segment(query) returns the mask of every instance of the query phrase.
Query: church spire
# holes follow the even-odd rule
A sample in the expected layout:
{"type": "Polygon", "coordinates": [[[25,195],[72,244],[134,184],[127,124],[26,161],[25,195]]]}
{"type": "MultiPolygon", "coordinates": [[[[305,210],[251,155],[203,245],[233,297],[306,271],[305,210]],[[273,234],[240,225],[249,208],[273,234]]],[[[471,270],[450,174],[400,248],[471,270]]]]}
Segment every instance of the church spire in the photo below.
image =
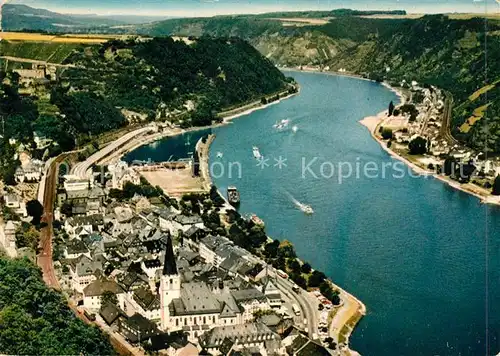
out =
{"type": "Polygon", "coordinates": [[[167,240],[167,244],[165,253],[165,257],[163,271],[163,275],[168,275],[166,276],[174,275],[178,274],[176,264],[176,262],[173,250],[172,241],[170,236],[168,236],[167,240]]]}

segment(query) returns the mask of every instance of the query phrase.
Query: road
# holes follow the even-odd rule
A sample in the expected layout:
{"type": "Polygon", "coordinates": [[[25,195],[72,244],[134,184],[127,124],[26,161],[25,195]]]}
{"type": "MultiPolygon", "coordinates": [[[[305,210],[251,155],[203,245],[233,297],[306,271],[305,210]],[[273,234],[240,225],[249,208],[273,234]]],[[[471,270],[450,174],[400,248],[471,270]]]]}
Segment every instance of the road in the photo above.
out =
{"type": "MultiPolygon", "coordinates": [[[[53,218],[53,214],[58,178],[58,165],[65,160],[69,153],[65,153],[55,158],[47,169],[44,196],[44,214],[41,221],[48,223],[46,227],[42,229],[40,241],[40,252],[37,258],[37,263],[43,273],[43,278],[46,285],[57,290],[61,289],[60,285],[55,273],[52,257],[53,218]]],[[[134,348],[124,340],[122,336],[112,332],[111,330],[106,330],[108,334],[110,341],[115,350],[121,355],[129,355],[138,354],[134,348]]],[[[76,305],[70,301],[68,305],[74,312],[77,317],[88,324],[94,324],[89,320],[78,310],[76,305]]]]}
{"type": "Polygon", "coordinates": [[[90,168],[95,164],[131,140],[139,136],[152,130],[152,126],[148,126],[137,130],[130,132],[118,139],[114,141],[110,144],[101,150],[95,153],[84,161],[78,164],[71,170],[71,174],[79,177],[83,179],[88,178],[91,174],[90,168]]]}
{"type": "Polygon", "coordinates": [[[289,281],[278,276],[277,277],[277,287],[283,292],[292,298],[300,307],[302,311],[304,319],[307,319],[307,325],[309,337],[312,339],[317,338],[318,332],[318,327],[317,312],[311,299],[304,290],[300,289],[301,291],[300,293],[296,293],[292,290],[293,284],[289,281]]]}
{"type": "Polygon", "coordinates": [[[43,273],[43,279],[48,286],[58,290],[60,290],[60,285],[56,276],[55,273],[52,257],[53,217],[54,206],[58,176],[58,165],[65,160],[68,154],[62,154],[52,161],[46,172],[45,179],[45,189],[43,196],[44,215],[42,217],[43,222],[47,223],[47,226],[41,230],[40,243],[39,245],[40,249],[39,255],[37,257],[37,263],[43,273]]]}

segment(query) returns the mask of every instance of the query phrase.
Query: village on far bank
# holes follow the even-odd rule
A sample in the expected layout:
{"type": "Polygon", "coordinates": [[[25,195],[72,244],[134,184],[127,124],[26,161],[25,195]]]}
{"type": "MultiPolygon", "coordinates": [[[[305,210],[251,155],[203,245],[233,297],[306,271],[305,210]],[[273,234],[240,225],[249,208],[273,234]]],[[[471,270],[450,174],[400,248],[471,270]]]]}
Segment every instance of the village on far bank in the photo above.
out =
{"type": "MultiPolygon", "coordinates": [[[[50,285],[62,291],[80,314],[120,342],[135,354],[195,355],[200,354],[227,355],[344,355],[357,354],[348,347],[349,336],[365,311],[364,305],[310,265],[298,259],[291,242],[272,240],[266,235],[264,223],[255,216],[241,216],[211,184],[206,167],[210,136],[200,140],[193,158],[176,162],[129,164],[121,160],[119,155],[110,160],[108,155],[91,166],[86,166],[93,156],[79,163],[69,161],[61,165],[56,179],[52,245],[48,270],[54,272],[55,280],[50,285]],[[193,181],[183,186],[186,179],[193,181]]],[[[46,162],[22,157],[23,165],[15,172],[16,185],[3,187],[2,218],[0,225],[0,243],[10,257],[27,257],[34,261],[47,253],[41,234],[48,228],[45,217],[52,212],[43,212],[44,194],[49,187],[49,170],[52,160],[46,162]]]]}
{"type": "MultiPolygon", "coordinates": [[[[361,122],[370,129],[373,135],[393,156],[402,160],[418,173],[424,175],[432,175],[454,187],[477,197],[486,203],[500,204],[500,158],[495,156],[489,157],[487,152],[480,152],[469,147],[458,141],[451,135],[450,128],[453,100],[450,94],[436,87],[429,85],[422,86],[414,81],[410,83],[401,81],[396,90],[401,98],[401,103],[397,105],[391,102],[388,109],[377,116],[365,119],[361,122]]],[[[473,112],[475,116],[470,118],[467,124],[462,125],[459,129],[462,133],[470,130],[470,126],[481,120],[488,105],[480,107],[473,112]]],[[[470,97],[475,99],[481,94],[480,90],[470,97]]]]}

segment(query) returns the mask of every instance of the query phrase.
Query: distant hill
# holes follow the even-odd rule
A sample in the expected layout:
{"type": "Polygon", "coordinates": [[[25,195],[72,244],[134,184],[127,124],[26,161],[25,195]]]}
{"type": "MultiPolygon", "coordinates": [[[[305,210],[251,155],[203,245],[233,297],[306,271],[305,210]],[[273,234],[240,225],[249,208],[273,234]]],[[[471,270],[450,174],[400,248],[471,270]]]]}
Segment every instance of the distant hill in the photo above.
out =
{"type": "Polygon", "coordinates": [[[500,44],[500,22],[495,19],[489,20],[485,37],[485,19],[471,16],[457,16],[429,15],[418,18],[364,18],[365,14],[341,9],[327,24],[311,26],[286,26],[284,22],[276,21],[276,17],[312,17],[312,13],[322,16],[333,13],[315,12],[266,14],[255,16],[232,16],[197,19],[174,19],[136,27],[136,31],[157,36],[165,34],[227,36],[238,36],[246,39],[265,56],[277,64],[287,66],[299,66],[308,65],[328,67],[333,70],[343,69],[375,79],[397,82],[403,80],[431,84],[443,88],[453,95],[455,103],[451,129],[455,137],[478,149],[484,148],[486,140],[490,151],[500,153],[500,44]],[[479,124],[485,114],[486,108],[490,119],[487,126],[479,124]],[[488,57],[488,66],[486,71],[485,60],[486,53],[488,57]]]}
{"type": "Polygon", "coordinates": [[[163,20],[169,17],[161,16],[154,16],[112,15],[108,16],[92,15],[78,15],[62,14],[42,9],[33,8],[25,5],[11,4],[7,4],[3,6],[3,13],[2,24],[4,31],[14,31],[29,30],[53,32],[107,32],[112,31],[111,27],[127,25],[128,24],[140,24],[163,20]]]}

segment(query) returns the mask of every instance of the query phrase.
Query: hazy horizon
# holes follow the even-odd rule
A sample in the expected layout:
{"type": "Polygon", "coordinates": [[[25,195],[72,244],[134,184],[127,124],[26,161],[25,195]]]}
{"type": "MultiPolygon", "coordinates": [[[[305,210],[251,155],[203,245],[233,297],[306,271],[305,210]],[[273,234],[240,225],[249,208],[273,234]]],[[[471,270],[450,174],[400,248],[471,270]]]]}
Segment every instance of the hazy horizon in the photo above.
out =
{"type": "Polygon", "coordinates": [[[86,15],[91,14],[103,16],[118,15],[132,16],[130,15],[160,17],[164,16],[175,17],[186,17],[209,16],[237,14],[249,14],[284,11],[327,10],[346,8],[358,10],[404,10],[410,13],[451,13],[455,12],[490,13],[500,13],[500,0],[481,0],[477,1],[469,0],[421,0],[417,3],[413,0],[384,0],[378,1],[356,0],[351,1],[339,0],[108,0],[104,2],[96,0],[10,0],[9,4],[22,4],[37,8],[41,8],[60,13],[86,15]]]}

